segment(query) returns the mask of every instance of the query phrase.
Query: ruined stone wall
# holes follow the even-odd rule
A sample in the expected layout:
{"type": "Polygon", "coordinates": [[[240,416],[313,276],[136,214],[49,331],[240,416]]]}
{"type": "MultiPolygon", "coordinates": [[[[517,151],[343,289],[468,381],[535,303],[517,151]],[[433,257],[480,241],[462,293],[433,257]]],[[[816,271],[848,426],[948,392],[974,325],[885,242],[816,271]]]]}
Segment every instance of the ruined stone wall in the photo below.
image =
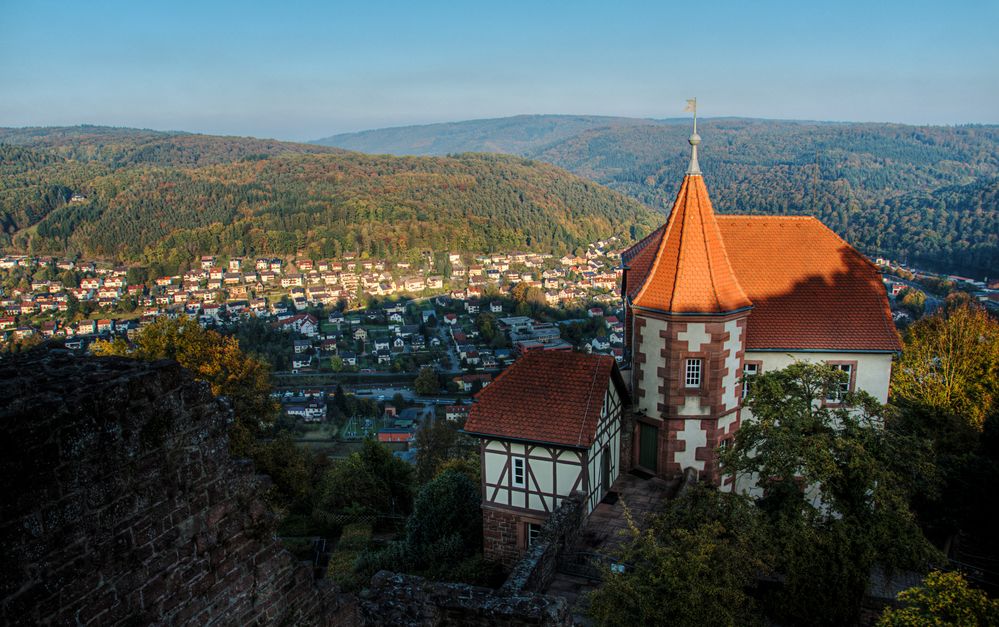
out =
{"type": "Polygon", "coordinates": [[[65,351],[41,349],[0,362],[0,475],[4,480],[0,524],[0,624],[169,624],[173,625],[348,624],[355,622],[354,606],[334,589],[314,581],[309,565],[298,562],[274,538],[274,522],[259,499],[262,485],[249,463],[232,460],[227,453],[229,409],[174,362],[147,363],[118,358],[75,357],[65,351]]]}
{"type": "Polygon", "coordinates": [[[515,566],[501,589],[500,594],[518,594],[524,591],[533,591],[546,590],[557,572],[558,564],[566,549],[574,544],[578,537],[584,521],[584,495],[577,492],[563,500],[559,507],[553,512],[543,526],[538,539],[515,566]]]}
{"type": "Polygon", "coordinates": [[[370,588],[363,593],[364,598],[361,603],[361,614],[365,624],[400,626],[434,626],[453,625],[487,627],[500,627],[522,625],[533,625],[549,627],[567,627],[573,624],[570,607],[565,599],[547,596],[530,592],[510,595],[498,594],[494,590],[462,584],[434,582],[419,577],[382,571],[373,577],[370,588]]]}

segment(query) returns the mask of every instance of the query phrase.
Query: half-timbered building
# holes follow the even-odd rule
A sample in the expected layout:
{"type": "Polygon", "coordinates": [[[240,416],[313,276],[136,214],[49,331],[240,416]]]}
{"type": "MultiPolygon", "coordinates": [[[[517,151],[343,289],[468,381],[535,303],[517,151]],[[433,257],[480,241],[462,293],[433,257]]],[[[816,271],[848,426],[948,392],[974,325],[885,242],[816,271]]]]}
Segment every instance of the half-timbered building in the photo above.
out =
{"type": "Polygon", "coordinates": [[[576,492],[584,494],[586,513],[591,512],[610,489],[628,456],[622,456],[622,407],[629,402],[624,382],[613,357],[554,351],[536,351],[524,355],[478,394],[465,426],[465,432],[480,438],[482,504],[484,523],[484,551],[486,558],[510,565],[529,547],[547,518],[564,498],[576,492]]]}

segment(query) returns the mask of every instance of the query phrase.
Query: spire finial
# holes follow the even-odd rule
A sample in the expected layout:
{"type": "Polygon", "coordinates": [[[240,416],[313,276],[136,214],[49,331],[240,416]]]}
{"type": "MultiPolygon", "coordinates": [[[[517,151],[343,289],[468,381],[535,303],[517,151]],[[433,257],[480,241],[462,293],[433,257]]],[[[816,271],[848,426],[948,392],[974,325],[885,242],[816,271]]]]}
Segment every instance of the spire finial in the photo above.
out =
{"type": "Polygon", "coordinates": [[[690,163],[687,172],[688,175],[701,175],[697,158],[697,147],[701,140],[700,136],[697,134],[696,123],[696,111],[697,105],[696,98],[687,100],[685,111],[693,112],[693,132],[688,141],[692,147],[692,151],[690,163]]]}

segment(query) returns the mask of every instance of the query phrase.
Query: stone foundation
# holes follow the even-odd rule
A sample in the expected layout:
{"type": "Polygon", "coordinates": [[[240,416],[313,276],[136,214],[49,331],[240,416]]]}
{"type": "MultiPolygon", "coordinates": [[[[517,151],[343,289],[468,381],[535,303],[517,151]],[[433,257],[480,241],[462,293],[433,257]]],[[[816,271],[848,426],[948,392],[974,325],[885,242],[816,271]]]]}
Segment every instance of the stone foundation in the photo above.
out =
{"type": "Polygon", "coordinates": [[[508,568],[512,567],[519,559],[521,554],[519,534],[520,517],[514,513],[489,507],[483,507],[483,554],[485,559],[497,562],[508,568]]]}

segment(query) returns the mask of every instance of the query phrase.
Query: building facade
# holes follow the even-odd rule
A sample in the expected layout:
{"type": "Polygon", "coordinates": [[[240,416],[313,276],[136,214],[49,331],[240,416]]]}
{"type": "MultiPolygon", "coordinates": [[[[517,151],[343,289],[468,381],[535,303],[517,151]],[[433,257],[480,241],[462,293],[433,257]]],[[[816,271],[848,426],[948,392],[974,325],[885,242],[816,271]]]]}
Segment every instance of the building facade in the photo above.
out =
{"type": "Polygon", "coordinates": [[[848,372],[850,389],[863,389],[884,403],[887,399],[892,357],[901,349],[878,268],[815,218],[775,216],[716,216],[696,157],[699,137],[694,130],[691,162],[666,223],[622,254],[626,341],[630,356],[630,381],[636,414],[631,459],[636,466],[668,479],[692,467],[701,479],[720,484],[717,450],[731,440],[743,420],[752,419],[742,407],[745,377],[786,366],[796,361],[821,361],[848,372]]]}
{"type": "Polygon", "coordinates": [[[540,351],[526,355],[501,374],[488,388],[482,389],[470,411],[464,431],[479,438],[482,473],[481,482],[485,557],[511,566],[532,543],[547,518],[567,496],[578,492],[584,495],[587,515],[602,500],[622,470],[623,461],[621,442],[623,423],[622,409],[628,402],[625,384],[612,357],[576,353],[540,351]]]}

